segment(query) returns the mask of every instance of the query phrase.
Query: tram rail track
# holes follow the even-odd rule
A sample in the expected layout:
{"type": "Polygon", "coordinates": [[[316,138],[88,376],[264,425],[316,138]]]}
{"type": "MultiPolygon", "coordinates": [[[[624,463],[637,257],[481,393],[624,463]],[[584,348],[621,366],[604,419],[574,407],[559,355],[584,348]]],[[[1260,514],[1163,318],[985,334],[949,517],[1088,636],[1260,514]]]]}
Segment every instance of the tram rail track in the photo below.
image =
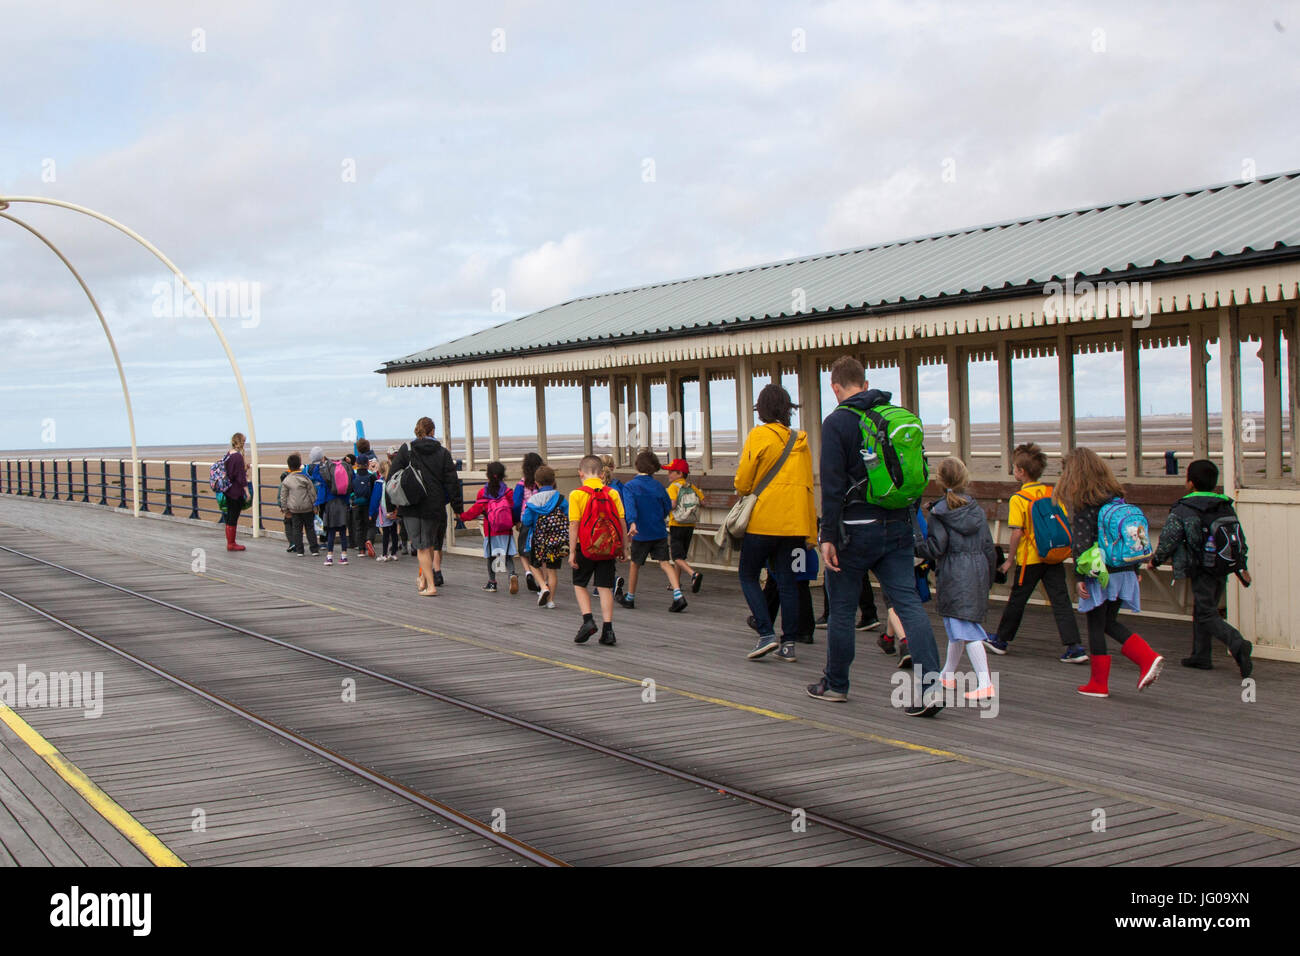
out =
{"type": "MultiPolygon", "coordinates": [[[[387,673],[207,614],[2,544],[1,552],[209,625],[370,679],[514,728],[634,766],[642,770],[723,795],[784,815],[788,819],[798,810],[807,823],[937,866],[963,867],[971,864],[925,847],[755,793],[719,781],[426,687],[387,673]]],[[[136,655],[4,589],[1,596],[65,630],[120,657],[249,722],[465,829],[532,862],[544,866],[569,865],[543,850],[496,830],[490,825],[368,767],[136,655]]]]}

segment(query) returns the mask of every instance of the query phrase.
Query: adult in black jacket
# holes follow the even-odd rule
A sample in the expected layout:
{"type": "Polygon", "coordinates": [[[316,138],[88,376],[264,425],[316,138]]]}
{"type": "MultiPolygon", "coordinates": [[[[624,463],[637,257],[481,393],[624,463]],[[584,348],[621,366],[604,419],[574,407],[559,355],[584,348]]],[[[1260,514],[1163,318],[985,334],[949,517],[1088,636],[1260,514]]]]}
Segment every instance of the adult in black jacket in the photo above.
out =
{"type": "Polygon", "coordinates": [[[415,426],[415,440],[399,448],[392,460],[394,470],[411,465],[419,469],[426,491],[424,499],[415,505],[398,506],[397,510],[406,529],[412,546],[417,549],[419,568],[419,593],[423,596],[434,596],[442,583],[441,562],[447,519],[447,505],[451,504],[459,514],[465,510],[454,462],[449,452],[433,438],[434,422],[427,416],[419,419],[415,426]]]}
{"type": "MultiPolygon", "coordinates": [[[[886,509],[868,503],[860,490],[849,490],[866,476],[860,420],[855,413],[837,407],[823,422],[820,474],[822,505],[820,544],[829,593],[826,664],[822,679],[806,689],[814,699],[836,702],[847,700],[849,669],[855,655],[854,613],[857,609],[863,577],[869,570],[875,575],[902,624],[907,637],[917,679],[906,714],[913,716],[934,716],[943,706],[938,695],[939,659],[931,625],[916,590],[913,560],[914,546],[912,508],[886,509]]],[[[867,388],[863,366],[853,357],[843,356],[831,366],[831,385],[838,402],[865,410],[890,400],[890,393],[867,388]]]]}

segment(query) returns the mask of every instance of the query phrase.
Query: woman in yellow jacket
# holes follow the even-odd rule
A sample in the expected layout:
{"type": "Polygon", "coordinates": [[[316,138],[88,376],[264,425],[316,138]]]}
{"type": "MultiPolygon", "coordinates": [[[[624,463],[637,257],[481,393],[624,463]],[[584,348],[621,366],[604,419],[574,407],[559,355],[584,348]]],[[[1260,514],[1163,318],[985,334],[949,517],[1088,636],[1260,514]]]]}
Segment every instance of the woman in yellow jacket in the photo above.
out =
{"type": "MultiPolygon", "coordinates": [[[[743,593],[757,624],[758,641],[747,656],[753,661],[777,649],[777,660],[794,663],[799,619],[799,605],[796,581],[797,563],[806,559],[804,548],[817,539],[817,528],[811,455],[805,432],[798,431],[788,456],[757,499],[740,549],[739,575],[743,593]],[[778,642],[759,581],[761,570],[767,566],[779,589],[783,636],[778,642]]],[[[751,492],[778,463],[792,433],[790,418],[794,405],[785,389],[773,382],[760,391],[755,409],[762,424],[747,436],[734,480],[736,492],[742,496],[751,492]]]]}

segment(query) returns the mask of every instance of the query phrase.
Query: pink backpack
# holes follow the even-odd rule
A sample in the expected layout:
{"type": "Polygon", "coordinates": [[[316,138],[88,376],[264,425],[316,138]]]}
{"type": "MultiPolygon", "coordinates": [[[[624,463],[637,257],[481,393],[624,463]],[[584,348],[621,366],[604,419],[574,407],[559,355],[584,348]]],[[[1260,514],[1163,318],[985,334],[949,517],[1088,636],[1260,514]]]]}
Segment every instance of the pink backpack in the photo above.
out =
{"type": "Polygon", "coordinates": [[[507,490],[503,487],[501,496],[495,499],[487,499],[488,503],[486,508],[484,530],[488,536],[509,534],[513,528],[512,497],[507,490]]]}
{"type": "Polygon", "coordinates": [[[333,478],[334,489],[337,494],[342,495],[349,493],[351,485],[347,468],[341,460],[334,463],[333,478]]]}

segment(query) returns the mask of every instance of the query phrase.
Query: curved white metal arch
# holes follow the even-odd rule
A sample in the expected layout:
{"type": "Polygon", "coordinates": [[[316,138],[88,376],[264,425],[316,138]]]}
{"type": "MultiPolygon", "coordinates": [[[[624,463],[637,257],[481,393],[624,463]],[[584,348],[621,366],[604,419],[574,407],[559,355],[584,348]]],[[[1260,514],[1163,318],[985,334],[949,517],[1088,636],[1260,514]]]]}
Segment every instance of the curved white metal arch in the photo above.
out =
{"type": "Polygon", "coordinates": [[[6,210],[11,203],[19,202],[49,205],[67,209],[89,216],[115,228],[139,243],[156,256],[184,285],[199,305],[217,336],[228,358],[240,392],[247,423],[253,491],[251,511],[254,537],[260,536],[260,517],[259,464],[254,423],[249,400],[239,367],[227,340],[203,298],[199,295],[185,275],[154,245],[135,231],[111,218],[86,207],[60,200],[43,197],[19,196],[0,196],[0,211],[6,210]]]}
{"type": "Polygon", "coordinates": [[[133,498],[133,515],[138,517],[140,510],[140,463],[132,408],[126,378],[117,347],[102,311],[91,291],[80,274],[58,247],[42,233],[24,221],[6,212],[0,211],[0,217],[21,226],[40,240],[58,257],[73,275],[87,296],[108,340],[120,380],[127,412],[131,443],[133,498]]]}

